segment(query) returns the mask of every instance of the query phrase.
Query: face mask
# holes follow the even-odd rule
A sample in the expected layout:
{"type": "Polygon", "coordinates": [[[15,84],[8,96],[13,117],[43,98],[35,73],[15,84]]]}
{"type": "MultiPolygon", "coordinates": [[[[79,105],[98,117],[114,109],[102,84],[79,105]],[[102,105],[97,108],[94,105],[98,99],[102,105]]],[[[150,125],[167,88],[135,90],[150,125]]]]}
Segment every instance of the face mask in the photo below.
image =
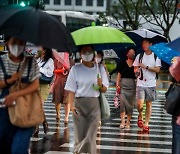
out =
{"type": "Polygon", "coordinates": [[[16,57],[20,56],[23,52],[24,50],[24,46],[16,45],[9,45],[9,50],[12,55],[16,57]]]}
{"type": "Polygon", "coordinates": [[[91,62],[93,60],[94,54],[93,53],[91,54],[82,54],[81,57],[83,61],[87,62],[91,62]]]}
{"type": "Polygon", "coordinates": [[[95,62],[99,64],[100,62],[101,64],[102,59],[103,58],[95,58],[95,62]]]}
{"type": "Polygon", "coordinates": [[[127,56],[129,57],[128,58],[132,60],[136,59],[135,58],[135,55],[131,54],[127,56]]]}

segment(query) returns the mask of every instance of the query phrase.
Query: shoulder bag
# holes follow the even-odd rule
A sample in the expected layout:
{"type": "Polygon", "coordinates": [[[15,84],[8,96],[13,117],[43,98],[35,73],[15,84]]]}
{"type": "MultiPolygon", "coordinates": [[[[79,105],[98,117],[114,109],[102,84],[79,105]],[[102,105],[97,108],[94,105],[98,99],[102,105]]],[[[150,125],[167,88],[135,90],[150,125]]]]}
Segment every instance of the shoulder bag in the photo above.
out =
{"type": "MultiPolygon", "coordinates": [[[[31,93],[27,94],[23,96],[18,97],[15,101],[17,103],[13,106],[8,108],[9,116],[11,123],[15,126],[23,128],[33,127],[38,125],[44,121],[44,114],[41,97],[39,92],[38,90],[31,93]]],[[[21,83],[21,78],[26,66],[29,61],[30,60],[26,59],[22,69],[21,72],[20,78],[19,79],[10,89],[10,93],[21,90],[26,88],[31,84],[27,83],[21,83]]]]}
{"type": "Polygon", "coordinates": [[[171,87],[170,85],[170,89],[169,89],[167,94],[166,95],[166,99],[164,108],[166,111],[168,113],[174,116],[179,116],[180,114],[180,83],[174,83],[171,87]]]}
{"type": "MultiPolygon", "coordinates": [[[[110,108],[107,98],[106,98],[104,93],[100,92],[100,98],[99,96],[100,103],[101,115],[101,119],[109,119],[110,117],[110,108]]],[[[101,70],[101,68],[98,69],[101,70]]],[[[101,74],[101,71],[100,72],[101,74]]]]}

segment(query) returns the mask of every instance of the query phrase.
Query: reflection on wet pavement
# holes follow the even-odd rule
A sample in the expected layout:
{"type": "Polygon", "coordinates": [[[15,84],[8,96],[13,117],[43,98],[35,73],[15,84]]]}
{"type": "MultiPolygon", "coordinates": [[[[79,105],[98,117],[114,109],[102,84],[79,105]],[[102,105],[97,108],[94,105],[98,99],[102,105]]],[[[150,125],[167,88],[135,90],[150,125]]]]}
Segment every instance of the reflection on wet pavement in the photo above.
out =
{"type": "MultiPolygon", "coordinates": [[[[119,109],[116,109],[113,104],[113,100],[115,92],[115,89],[112,88],[108,90],[106,95],[109,101],[111,109],[111,119],[107,121],[103,121],[101,127],[98,131],[97,138],[97,153],[106,154],[125,154],[123,153],[129,154],[133,153],[134,154],[147,154],[154,153],[158,154],[165,153],[171,153],[171,140],[172,136],[171,129],[171,117],[163,112],[163,108],[164,92],[158,92],[158,100],[155,102],[153,102],[152,116],[150,124],[150,133],[148,134],[143,133],[137,126],[137,116],[138,114],[135,108],[131,124],[131,128],[129,129],[120,130],[119,126],[120,122],[119,113],[119,109]]],[[[64,115],[64,109],[61,110],[61,121],[56,123],[56,114],[55,110],[54,105],[51,101],[51,96],[48,100],[44,105],[44,107],[49,126],[50,131],[46,136],[43,132],[43,128],[44,127],[40,126],[40,132],[38,138],[32,138],[31,141],[31,150],[30,150],[32,154],[44,154],[42,153],[51,154],[72,154],[74,141],[73,140],[73,133],[72,114],[70,117],[69,124],[65,125],[63,121],[64,115]]]]}

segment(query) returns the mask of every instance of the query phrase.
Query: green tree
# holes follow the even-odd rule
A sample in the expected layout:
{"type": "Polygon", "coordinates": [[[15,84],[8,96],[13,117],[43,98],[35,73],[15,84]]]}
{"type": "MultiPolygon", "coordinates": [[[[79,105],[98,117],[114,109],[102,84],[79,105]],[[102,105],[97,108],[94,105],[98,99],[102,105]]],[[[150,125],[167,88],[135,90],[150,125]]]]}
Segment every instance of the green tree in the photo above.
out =
{"type": "Polygon", "coordinates": [[[140,28],[142,26],[141,22],[140,22],[142,18],[141,15],[141,11],[145,12],[146,10],[146,9],[145,5],[144,0],[118,0],[118,2],[113,4],[112,6],[111,13],[112,17],[116,20],[120,27],[124,30],[134,30],[140,28]],[[122,23],[119,22],[120,18],[121,19],[125,21],[122,23]]]}
{"type": "Polygon", "coordinates": [[[127,24],[129,28],[130,26],[130,30],[134,30],[140,28],[143,24],[148,22],[149,23],[156,26],[158,30],[159,29],[163,31],[163,35],[170,40],[169,32],[173,25],[176,19],[178,19],[178,15],[179,13],[177,7],[178,3],[180,3],[180,0],[118,0],[118,3],[114,4],[112,7],[112,15],[123,29],[128,31],[127,24]],[[126,24],[122,24],[118,22],[120,18],[124,20],[126,24]],[[143,19],[147,22],[142,23],[140,19],[143,19]]]}
{"type": "MultiPolygon", "coordinates": [[[[163,31],[163,35],[170,40],[169,32],[173,25],[176,19],[178,19],[178,15],[179,13],[177,7],[180,0],[148,0],[144,0],[145,4],[147,8],[147,10],[150,15],[151,16],[144,16],[144,19],[148,22],[156,26],[162,30],[163,31]]],[[[143,14],[145,15],[144,12],[143,14]]]]}

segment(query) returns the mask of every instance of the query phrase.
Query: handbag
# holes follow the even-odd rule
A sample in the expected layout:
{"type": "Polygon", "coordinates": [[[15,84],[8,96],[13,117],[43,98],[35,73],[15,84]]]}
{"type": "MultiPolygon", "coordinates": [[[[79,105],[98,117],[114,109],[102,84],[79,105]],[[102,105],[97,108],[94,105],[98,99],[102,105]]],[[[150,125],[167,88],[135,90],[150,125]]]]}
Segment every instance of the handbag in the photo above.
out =
{"type": "Polygon", "coordinates": [[[41,84],[50,84],[52,82],[53,78],[53,75],[52,77],[48,77],[46,76],[42,73],[41,72],[40,83],[41,84]]]}
{"type": "Polygon", "coordinates": [[[180,83],[174,83],[171,87],[170,85],[170,90],[168,90],[168,92],[166,96],[166,99],[164,108],[166,111],[168,113],[174,116],[179,116],[180,114],[180,83]]]}
{"type": "MultiPolygon", "coordinates": [[[[106,98],[104,93],[100,92],[99,100],[100,102],[101,115],[101,119],[109,119],[110,117],[110,108],[107,98],[106,98]]],[[[100,68],[99,69],[100,71],[100,68]]],[[[101,74],[101,71],[100,72],[101,74]]]]}
{"type": "Polygon", "coordinates": [[[105,97],[104,93],[101,93],[100,91],[100,98],[99,96],[100,102],[101,115],[101,119],[109,119],[110,117],[110,107],[106,97],[105,97]]]}
{"type": "MultiPolygon", "coordinates": [[[[13,106],[8,108],[9,118],[11,123],[15,126],[23,128],[27,128],[36,126],[44,122],[44,113],[43,109],[42,100],[39,92],[38,90],[31,93],[19,97],[15,100],[16,104],[13,106]]],[[[26,65],[27,65],[28,59],[26,59],[22,69],[20,73],[20,77],[16,83],[10,88],[10,93],[24,89],[28,87],[29,85],[29,83],[21,83],[22,74],[25,69],[26,65]]]]}
{"type": "MultiPolygon", "coordinates": [[[[50,84],[52,82],[53,78],[53,75],[52,77],[48,77],[42,73],[40,73],[41,75],[39,81],[40,79],[40,84],[50,84]]],[[[42,68],[46,65],[47,61],[41,66],[42,68]]]]}

